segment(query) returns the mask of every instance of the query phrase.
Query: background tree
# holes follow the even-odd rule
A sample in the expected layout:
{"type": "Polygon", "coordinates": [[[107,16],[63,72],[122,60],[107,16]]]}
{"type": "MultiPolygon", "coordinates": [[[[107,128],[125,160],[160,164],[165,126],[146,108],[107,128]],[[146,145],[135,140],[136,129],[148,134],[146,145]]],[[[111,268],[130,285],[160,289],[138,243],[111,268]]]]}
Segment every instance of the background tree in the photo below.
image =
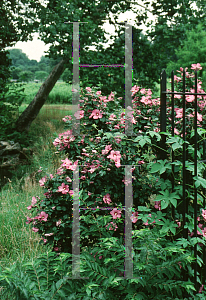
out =
{"type": "Polygon", "coordinates": [[[44,71],[36,71],[35,74],[35,79],[43,81],[48,77],[49,73],[48,73],[44,71]]]}
{"type": "MultiPolygon", "coordinates": [[[[37,14],[37,20],[39,20],[39,32],[41,39],[47,44],[51,44],[48,53],[50,58],[54,60],[61,60],[58,64],[52,71],[49,76],[40,88],[39,92],[34,99],[18,119],[16,123],[16,127],[18,131],[22,131],[29,130],[30,125],[37,115],[39,111],[44,104],[49,93],[59,78],[62,74],[66,67],[72,67],[72,41],[73,25],[64,23],[67,21],[72,22],[78,21],[86,22],[86,24],[82,23],[79,25],[81,38],[80,49],[82,58],[87,57],[88,59],[88,49],[87,47],[96,43],[98,48],[100,42],[104,40],[105,31],[100,26],[107,17],[110,11],[115,12],[128,10],[130,8],[130,4],[125,4],[124,1],[117,1],[109,2],[105,0],[98,3],[95,1],[85,2],[77,1],[69,3],[66,1],[59,2],[51,0],[46,3],[48,4],[33,3],[34,10],[37,14]]],[[[95,60],[95,56],[93,56],[93,62],[95,60]]]]}
{"type": "Polygon", "coordinates": [[[182,44],[179,48],[175,50],[175,52],[177,59],[178,60],[170,62],[167,67],[167,71],[168,75],[170,74],[172,70],[176,70],[180,68],[181,67],[185,68],[188,67],[188,68],[193,64],[200,63],[202,67],[202,70],[198,72],[199,74],[202,78],[203,88],[205,88],[206,86],[206,35],[205,28],[204,24],[200,23],[195,29],[186,32],[186,37],[182,44]]]}
{"type": "Polygon", "coordinates": [[[61,79],[65,82],[67,82],[71,84],[72,82],[72,74],[71,70],[69,70],[68,68],[66,69],[65,70],[61,76],[61,79]]]}
{"type": "Polygon", "coordinates": [[[7,50],[9,51],[9,56],[12,61],[12,65],[13,65],[17,67],[21,66],[25,66],[25,68],[29,65],[30,61],[28,57],[25,53],[23,53],[21,49],[11,49],[7,50]]]}
{"type": "Polygon", "coordinates": [[[30,71],[22,71],[21,73],[20,71],[19,77],[20,81],[24,82],[28,82],[32,80],[34,77],[33,73],[30,71]]]}
{"type": "MultiPolygon", "coordinates": [[[[151,25],[151,29],[148,26],[147,35],[151,40],[153,44],[153,50],[157,53],[158,63],[158,72],[160,73],[162,69],[166,68],[168,63],[177,59],[175,50],[181,45],[183,41],[186,37],[186,32],[196,27],[198,23],[202,20],[205,22],[205,15],[206,11],[204,10],[205,2],[204,0],[195,1],[187,0],[183,1],[177,0],[154,0],[150,2],[151,4],[151,11],[155,18],[148,23],[147,26],[151,25]]],[[[147,1],[143,0],[146,5],[147,1]]]]}
{"type": "MultiPolygon", "coordinates": [[[[106,49],[103,48],[100,42],[96,47],[95,51],[89,50],[86,56],[83,45],[84,31],[88,24],[79,25],[82,30],[82,35],[80,30],[80,60],[82,64],[88,63],[93,64],[102,64],[117,63],[124,64],[124,28],[117,23],[117,19],[120,13],[126,7],[136,13],[136,19],[133,28],[133,58],[134,78],[138,80],[139,84],[151,88],[155,86],[155,82],[159,83],[159,80],[162,69],[166,67],[169,62],[177,59],[175,51],[186,36],[186,30],[195,28],[200,19],[205,19],[205,12],[202,8],[203,0],[198,1],[198,6],[196,1],[186,0],[183,2],[179,0],[154,0],[150,2],[143,0],[143,5],[130,1],[119,2],[115,9],[111,6],[112,17],[108,14],[106,18],[113,24],[118,35],[117,37],[111,36],[114,41],[113,44],[106,49]],[[144,36],[139,28],[140,22],[148,27],[147,31],[144,36]],[[149,19],[149,13],[153,13],[154,20],[149,19]]],[[[123,95],[124,91],[124,68],[80,68],[80,77],[84,86],[102,84],[102,90],[106,95],[112,90],[118,92],[118,96],[123,95]]],[[[48,42],[44,36],[57,36],[53,39],[60,41],[60,25],[54,29],[54,22],[51,21],[52,25],[47,27],[42,36],[46,44],[48,42]]],[[[63,45],[54,42],[56,46],[52,48],[51,53],[55,54],[66,53],[64,46],[65,38],[62,34],[63,45]]],[[[94,0],[93,3],[99,13],[97,20],[104,20],[101,18],[101,11],[106,3],[104,1],[98,4],[94,0]]],[[[49,7],[56,13],[60,14],[60,8],[50,3],[49,7]]],[[[88,6],[82,4],[83,9],[87,10],[88,6]]],[[[116,1],[106,1],[110,5],[116,1]]],[[[72,72],[72,63],[68,67],[72,72]]],[[[78,8],[75,12],[78,19],[78,12],[78,8]]],[[[79,17],[80,22],[86,20],[79,17]]],[[[91,36],[94,40],[94,36],[91,30],[91,36]]],[[[65,6],[65,12],[69,8],[65,6]]],[[[72,25],[68,24],[71,28],[72,32],[72,25]]],[[[89,14],[95,13],[95,11],[89,14]]]]}
{"type": "MultiPolygon", "coordinates": [[[[54,64],[52,64],[53,62],[49,57],[41,56],[40,63],[39,61],[38,66],[40,71],[44,71],[48,73],[50,73],[52,69],[52,65],[54,68],[54,64]]],[[[55,61],[55,65],[57,65],[57,63],[59,62],[55,61]]]]}
{"type": "Polygon", "coordinates": [[[12,125],[14,121],[12,111],[16,105],[21,103],[22,99],[19,91],[12,84],[13,93],[9,92],[9,85],[11,85],[9,80],[11,75],[11,60],[8,54],[10,53],[5,49],[14,45],[18,41],[26,41],[32,38],[32,32],[36,32],[38,25],[34,17],[35,15],[32,8],[32,1],[22,0],[15,0],[9,1],[5,0],[1,0],[0,11],[0,139],[7,139],[9,134],[13,130],[12,125]],[[11,105],[6,105],[5,103],[9,103],[11,105]],[[19,96],[16,94],[19,93],[19,96]]]}
{"type": "MultiPolygon", "coordinates": [[[[143,0],[143,5],[132,6],[133,3],[129,1],[110,1],[105,0],[98,2],[94,0],[89,2],[73,1],[71,4],[64,0],[59,3],[58,1],[51,0],[38,2],[28,1],[28,7],[32,9],[32,13],[36,15],[35,19],[38,23],[41,40],[50,45],[48,53],[51,59],[63,61],[65,66],[61,69],[63,73],[66,66],[72,71],[72,41],[73,25],[65,22],[73,22],[75,21],[88,22],[79,24],[80,34],[80,51],[81,63],[90,63],[94,64],[103,63],[113,62],[121,59],[117,51],[104,51],[102,44],[116,37],[112,36],[106,40],[104,30],[101,26],[105,20],[109,20],[110,24],[114,23],[118,38],[124,33],[124,28],[116,23],[120,13],[131,10],[136,13],[136,23],[134,27],[137,33],[137,41],[140,34],[137,29],[141,22],[152,26],[147,32],[144,43],[140,44],[147,49],[149,55],[138,61],[134,68],[139,80],[144,78],[147,82],[152,69],[156,77],[171,59],[175,59],[174,54],[174,50],[179,44],[184,35],[187,28],[193,28],[197,23],[199,19],[205,17],[205,12],[201,8],[201,4],[205,1],[199,0],[195,10],[192,5],[196,3],[195,1],[187,0],[183,3],[179,0],[154,0],[150,2],[143,0]],[[155,21],[147,22],[149,9],[156,18],[155,21]],[[97,51],[88,51],[88,46],[95,46],[97,51]],[[109,53],[109,56],[104,56],[104,61],[102,61],[103,55],[109,53]],[[158,68],[155,73],[155,63],[158,68]],[[111,16],[110,13],[113,13],[113,21],[111,16]],[[152,8],[148,8],[150,3],[152,8]],[[148,65],[152,62],[152,67],[148,65]]],[[[117,79],[122,84],[124,81],[124,71],[114,76],[108,73],[108,68],[98,69],[101,76],[95,76],[97,69],[87,68],[81,68],[83,73],[81,80],[85,85],[90,78],[93,78],[92,85],[96,85],[101,81],[105,93],[119,89],[117,79]],[[108,77],[112,79],[108,83],[108,77]]],[[[43,99],[45,99],[43,89],[41,93],[43,97],[37,101],[39,107],[44,104],[43,99]]],[[[137,46],[138,56],[141,48],[137,46]]],[[[51,87],[54,86],[52,81],[51,87]]],[[[23,130],[23,125],[20,129],[23,130]]]]}

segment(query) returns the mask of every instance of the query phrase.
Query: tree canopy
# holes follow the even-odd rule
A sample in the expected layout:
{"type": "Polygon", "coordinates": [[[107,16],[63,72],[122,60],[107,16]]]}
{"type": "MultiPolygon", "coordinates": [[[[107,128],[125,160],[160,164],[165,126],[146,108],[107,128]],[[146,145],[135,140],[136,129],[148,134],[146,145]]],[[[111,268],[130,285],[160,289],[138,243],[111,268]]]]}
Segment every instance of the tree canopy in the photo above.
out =
{"type": "Polygon", "coordinates": [[[175,52],[177,59],[176,61],[171,61],[167,66],[167,72],[169,76],[172,70],[174,70],[175,71],[181,67],[186,68],[186,67],[190,68],[192,64],[196,64],[200,62],[202,69],[199,73],[199,74],[202,78],[203,87],[206,87],[206,81],[205,83],[206,77],[206,37],[205,28],[204,24],[200,23],[195,29],[189,30],[186,33],[186,37],[183,42],[175,51],[175,52]]]}
{"type": "MultiPolygon", "coordinates": [[[[77,21],[89,23],[80,23],[79,27],[80,31],[80,62],[83,64],[87,63],[98,64],[124,63],[124,27],[117,23],[120,12],[133,11],[136,15],[136,19],[133,28],[133,59],[134,77],[136,76],[140,83],[148,85],[158,81],[162,69],[166,67],[169,61],[177,59],[175,51],[182,42],[186,36],[186,31],[195,28],[200,20],[205,21],[205,1],[201,0],[196,1],[186,0],[183,2],[179,0],[154,0],[152,1],[142,0],[141,4],[131,1],[117,1],[107,0],[99,1],[95,0],[91,1],[73,1],[69,3],[66,1],[57,2],[59,1],[50,0],[37,11],[40,24],[39,29],[41,39],[47,44],[51,44],[49,51],[51,57],[62,57],[72,58],[72,49],[73,27],[72,22],[77,21]],[[111,36],[109,40],[113,40],[113,44],[106,49],[102,48],[102,43],[107,42],[104,30],[101,26],[105,20],[109,20],[110,24],[114,24],[117,36],[111,36]],[[139,27],[140,24],[144,24],[149,28],[144,36],[139,27]],[[96,47],[96,51],[88,50],[91,45],[96,47]],[[154,16],[155,20],[149,20],[150,13],[154,16]]],[[[124,68],[80,68],[80,78],[84,84],[89,83],[97,84],[101,81],[105,93],[119,89],[121,92],[124,87],[124,68]]],[[[72,60],[67,66],[72,70],[72,60]]]]}

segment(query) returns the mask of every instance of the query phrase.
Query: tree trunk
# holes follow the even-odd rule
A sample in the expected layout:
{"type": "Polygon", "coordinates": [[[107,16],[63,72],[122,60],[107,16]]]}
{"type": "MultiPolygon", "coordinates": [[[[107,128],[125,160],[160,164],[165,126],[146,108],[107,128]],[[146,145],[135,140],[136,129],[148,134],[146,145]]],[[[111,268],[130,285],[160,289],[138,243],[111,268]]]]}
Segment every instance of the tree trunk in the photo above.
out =
{"type": "Polygon", "coordinates": [[[53,88],[55,84],[63,72],[65,68],[65,64],[69,63],[69,59],[62,59],[53,69],[46,80],[44,82],[41,86],[38,92],[33,100],[26,109],[25,109],[16,122],[16,127],[15,129],[20,132],[26,131],[30,131],[29,130],[31,124],[37,116],[40,110],[44,104],[49,94],[53,88]]]}

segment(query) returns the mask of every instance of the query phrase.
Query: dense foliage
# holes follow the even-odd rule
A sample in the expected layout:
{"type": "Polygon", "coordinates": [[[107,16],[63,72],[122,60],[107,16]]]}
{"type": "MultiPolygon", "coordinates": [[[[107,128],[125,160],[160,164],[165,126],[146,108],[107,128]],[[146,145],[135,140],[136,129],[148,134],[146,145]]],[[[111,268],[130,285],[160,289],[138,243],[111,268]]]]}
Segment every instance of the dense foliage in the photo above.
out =
{"type": "MultiPolygon", "coordinates": [[[[127,177],[132,172],[133,185],[134,207],[129,213],[134,227],[133,236],[135,242],[135,232],[147,235],[147,227],[160,237],[165,237],[164,243],[168,252],[172,242],[176,245],[182,245],[186,252],[189,264],[182,265],[179,260],[181,270],[185,269],[191,277],[192,275],[191,264],[194,244],[198,243],[198,262],[201,267],[201,245],[205,244],[205,216],[202,190],[206,185],[202,175],[205,167],[198,164],[198,177],[194,179],[192,160],[186,165],[187,171],[191,173],[191,177],[197,187],[199,186],[198,218],[199,222],[198,233],[199,237],[195,239],[193,219],[194,209],[190,204],[187,226],[190,234],[188,241],[184,240],[181,235],[182,229],[182,191],[181,187],[182,177],[181,173],[182,163],[178,159],[175,164],[174,176],[175,180],[174,190],[169,179],[171,173],[170,148],[174,149],[176,157],[181,153],[182,140],[179,136],[172,137],[167,133],[168,157],[166,161],[156,159],[155,151],[157,143],[160,139],[158,124],[148,119],[143,131],[139,126],[138,117],[147,118],[146,106],[151,109],[154,107],[154,115],[159,99],[152,99],[151,91],[134,86],[132,90],[134,98],[134,116],[131,111],[128,115],[135,128],[135,132],[142,133],[133,140],[122,133],[125,113],[122,112],[112,93],[107,97],[102,96],[101,92],[86,88],[87,92],[81,91],[82,97],[80,109],[74,116],[78,119],[82,119],[81,128],[83,136],[73,136],[71,129],[59,135],[54,142],[58,150],[67,154],[56,174],[48,174],[39,181],[40,185],[45,188],[44,199],[33,197],[32,202],[28,209],[35,211],[35,216],[27,217],[27,223],[33,223],[33,231],[42,234],[42,243],[48,243],[53,246],[53,251],[72,253],[72,215],[68,213],[72,208],[72,198],[74,194],[72,187],[72,172],[76,170],[77,163],[80,167],[80,207],[88,208],[80,215],[81,249],[88,249],[89,253],[99,252],[99,264],[107,262],[107,256],[104,252],[103,240],[111,242],[114,236],[123,247],[124,218],[126,218],[126,208],[124,213],[124,188],[132,183],[127,177]],[[128,173],[121,169],[126,165],[132,167],[128,173]],[[174,219],[171,215],[172,207],[176,208],[174,219]],[[102,209],[107,203],[110,213],[102,209]],[[120,115],[112,113],[115,106],[120,115]],[[164,172],[168,178],[164,180],[161,176],[164,172]]],[[[185,289],[191,294],[192,284],[188,282],[180,288],[175,289],[174,296],[181,296],[185,289]]],[[[141,292],[142,300],[151,295],[154,299],[161,296],[153,286],[151,293],[148,286],[147,293],[141,292]]],[[[168,278],[175,281],[182,276],[175,273],[168,278]]],[[[193,189],[190,185],[187,189],[193,200],[193,189]]],[[[142,276],[148,284],[149,279],[147,274],[143,271],[142,276]]],[[[164,284],[164,296],[171,292],[164,284]]],[[[71,117],[65,117],[64,121],[71,125],[71,117]]],[[[193,121],[189,120],[188,134],[189,134],[193,121]]],[[[112,256],[112,267],[117,257],[112,256]]],[[[195,150],[189,145],[189,153],[195,150]]],[[[180,112],[176,112],[176,117],[178,120],[180,112]]],[[[119,252],[121,246],[114,249],[119,252]]],[[[201,286],[201,280],[198,276],[198,281],[201,286]]],[[[95,284],[99,281],[95,276],[95,284]]],[[[162,284],[161,274],[159,284],[162,284]]],[[[170,288],[172,288],[172,281],[170,281],[170,288]]],[[[198,133],[205,134],[204,130],[198,133]]],[[[121,267],[116,270],[123,271],[121,267]]],[[[134,247],[134,251],[140,248],[134,247]]],[[[166,260],[170,264],[166,254],[166,260]]]]}
{"type": "Polygon", "coordinates": [[[206,39],[205,28],[204,24],[199,23],[197,27],[195,29],[187,31],[186,33],[186,37],[182,42],[182,43],[175,51],[177,59],[177,61],[171,61],[167,66],[167,70],[168,74],[170,74],[172,70],[179,69],[180,65],[181,67],[185,68],[189,65],[195,64],[198,62],[200,63],[202,68],[199,73],[200,73],[203,88],[205,89],[206,87],[206,55],[205,57],[206,49],[206,39]]]}

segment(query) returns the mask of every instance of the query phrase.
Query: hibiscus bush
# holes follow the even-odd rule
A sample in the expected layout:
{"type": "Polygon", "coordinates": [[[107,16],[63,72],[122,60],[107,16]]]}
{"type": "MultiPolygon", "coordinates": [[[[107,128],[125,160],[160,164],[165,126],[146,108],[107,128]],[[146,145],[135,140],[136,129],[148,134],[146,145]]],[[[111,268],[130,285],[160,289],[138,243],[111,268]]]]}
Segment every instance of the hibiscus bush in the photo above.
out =
{"type": "MultiPolygon", "coordinates": [[[[166,132],[167,156],[166,160],[157,159],[156,153],[161,138],[159,126],[159,99],[152,99],[152,91],[135,86],[131,89],[133,108],[128,106],[129,112],[126,116],[119,103],[119,99],[115,99],[115,93],[111,93],[108,97],[101,95],[101,91],[89,87],[81,90],[79,110],[73,117],[80,120],[80,136],[73,135],[72,128],[73,121],[71,116],[65,116],[64,120],[66,127],[65,131],[55,139],[54,144],[61,159],[60,167],[55,174],[46,174],[39,182],[44,190],[44,197],[33,196],[31,205],[27,209],[31,212],[27,219],[27,224],[32,224],[32,230],[40,234],[45,245],[52,245],[54,251],[60,259],[67,253],[67,263],[62,276],[70,276],[60,283],[58,280],[50,292],[50,283],[47,282],[47,292],[50,298],[57,299],[64,293],[72,299],[110,299],[114,298],[121,299],[181,299],[187,296],[191,299],[198,299],[205,296],[200,276],[198,274],[198,283],[200,287],[200,292],[195,296],[194,284],[190,280],[183,281],[183,273],[187,272],[190,278],[194,277],[191,264],[194,259],[194,244],[198,244],[198,262],[201,267],[201,254],[205,241],[206,231],[205,227],[206,218],[203,204],[205,183],[203,173],[205,168],[204,164],[198,164],[198,178],[194,178],[195,185],[200,186],[198,205],[198,219],[199,223],[198,236],[194,238],[194,225],[192,200],[194,196],[192,183],[189,191],[190,199],[190,205],[187,216],[188,220],[187,227],[190,235],[187,241],[182,236],[182,164],[180,160],[175,161],[174,177],[176,186],[172,190],[171,175],[171,148],[175,153],[175,158],[182,155],[182,138],[180,132],[181,121],[179,116],[180,112],[176,111],[176,134],[173,138],[170,133],[166,132]],[[81,258],[81,266],[80,271],[82,277],[89,277],[89,281],[71,280],[73,198],[74,194],[73,185],[73,173],[79,171],[80,240],[81,258]],[[125,187],[133,188],[133,207],[129,208],[129,214],[132,224],[133,262],[133,279],[124,277],[124,269],[125,187]],[[125,127],[125,118],[132,123],[135,136],[128,136],[124,133],[125,127]],[[166,175],[167,179],[162,179],[162,174],[166,175]],[[175,208],[175,215],[170,214],[175,208]]],[[[37,278],[34,275],[30,297],[31,300],[35,290],[39,290],[39,299],[45,299],[45,289],[40,292],[37,278]]],[[[187,166],[188,171],[194,179],[192,160],[187,166]]],[[[193,125],[191,115],[187,123],[191,129],[193,125]]],[[[191,156],[194,152],[193,145],[189,144],[191,156]]],[[[30,267],[25,266],[24,272],[32,272],[30,267]]],[[[202,128],[198,134],[203,137],[205,132],[202,128]]],[[[22,281],[22,289],[30,283],[22,281]]],[[[177,88],[180,81],[176,76],[177,88]]],[[[6,284],[5,276],[1,280],[6,284]]],[[[199,120],[201,126],[203,120],[199,120]]]]}
{"type": "MultiPolygon", "coordinates": [[[[100,208],[96,212],[96,217],[88,222],[87,215],[91,215],[91,211],[86,210],[81,214],[80,221],[82,246],[87,245],[89,240],[97,242],[100,237],[107,237],[110,235],[118,236],[123,233],[124,227],[122,206],[124,205],[125,191],[125,187],[128,183],[125,177],[125,168],[120,165],[131,165],[130,172],[133,174],[135,207],[146,203],[150,204],[149,196],[157,189],[155,188],[156,178],[147,174],[145,166],[147,162],[152,161],[155,156],[150,153],[150,148],[148,145],[144,147],[145,140],[150,140],[149,136],[154,134],[150,131],[148,136],[138,136],[131,147],[131,143],[132,139],[127,137],[123,132],[124,126],[124,113],[122,113],[120,108],[112,93],[108,97],[101,97],[101,91],[93,92],[88,87],[83,102],[82,109],[75,114],[75,118],[83,119],[80,130],[83,136],[72,136],[72,129],[61,134],[55,139],[54,143],[58,151],[64,152],[66,157],[62,161],[61,167],[57,170],[57,174],[44,177],[40,180],[40,185],[45,188],[45,198],[44,200],[33,197],[33,203],[27,209],[38,212],[37,216],[27,218],[27,223],[31,223],[34,225],[33,230],[42,234],[43,241],[52,244],[56,251],[71,252],[72,230],[72,194],[73,196],[72,183],[73,173],[78,163],[80,171],[80,207],[100,208]],[[116,116],[112,112],[115,106],[120,115],[120,123],[116,116]],[[106,204],[111,211],[107,217],[105,211],[101,210],[106,204]],[[148,151],[144,155],[142,147],[148,151]],[[93,225],[94,222],[98,222],[98,226],[93,225]],[[84,133],[90,132],[90,136],[84,133]],[[100,233],[99,225],[102,228],[100,233]],[[120,206],[119,210],[116,206],[120,206]]],[[[71,116],[66,116],[64,120],[67,126],[71,127],[72,123],[71,116]]],[[[134,211],[134,216],[138,213],[134,211]]]]}
{"type": "MultiPolygon", "coordinates": [[[[66,116],[63,120],[66,124],[68,130],[55,139],[54,144],[59,152],[64,153],[65,157],[55,176],[51,174],[39,181],[45,189],[45,200],[33,198],[34,203],[28,208],[39,212],[35,217],[28,217],[27,223],[33,223],[33,230],[41,234],[43,242],[52,244],[55,252],[72,252],[71,244],[72,240],[72,182],[73,172],[79,164],[80,199],[80,216],[81,248],[101,245],[101,238],[118,237],[123,236],[125,212],[123,208],[125,196],[125,186],[129,184],[125,177],[125,170],[123,166],[128,165],[132,167],[128,170],[132,175],[134,207],[131,213],[131,219],[136,230],[149,226],[154,229],[154,225],[164,234],[171,236],[178,234],[181,222],[181,214],[176,214],[176,220],[172,220],[168,216],[172,206],[176,207],[181,196],[181,187],[177,184],[174,192],[168,192],[171,188],[171,182],[162,180],[160,174],[171,171],[171,162],[157,161],[154,149],[160,138],[158,124],[159,99],[152,99],[150,90],[141,89],[140,87],[134,86],[131,91],[134,97],[133,102],[134,110],[128,114],[129,119],[133,124],[134,132],[138,133],[136,138],[127,137],[124,133],[125,121],[125,115],[115,98],[115,94],[111,93],[109,97],[101,96],[101,92],[87,87],[85,92],[81,89],[81,104],[75,118],[80,120],[80,136],[73,136],[71,127],[72,123],[72,116],[66,116]],[[151,111],[154,117],[147,117],[151,111]]],[[[181,138],[176,136],[176,140],[168,141],[168,149],[175,143],[181,146],[181,138]]],[[[176,165],[176,175],[180,172],[181,166],[176,165]]]]}

